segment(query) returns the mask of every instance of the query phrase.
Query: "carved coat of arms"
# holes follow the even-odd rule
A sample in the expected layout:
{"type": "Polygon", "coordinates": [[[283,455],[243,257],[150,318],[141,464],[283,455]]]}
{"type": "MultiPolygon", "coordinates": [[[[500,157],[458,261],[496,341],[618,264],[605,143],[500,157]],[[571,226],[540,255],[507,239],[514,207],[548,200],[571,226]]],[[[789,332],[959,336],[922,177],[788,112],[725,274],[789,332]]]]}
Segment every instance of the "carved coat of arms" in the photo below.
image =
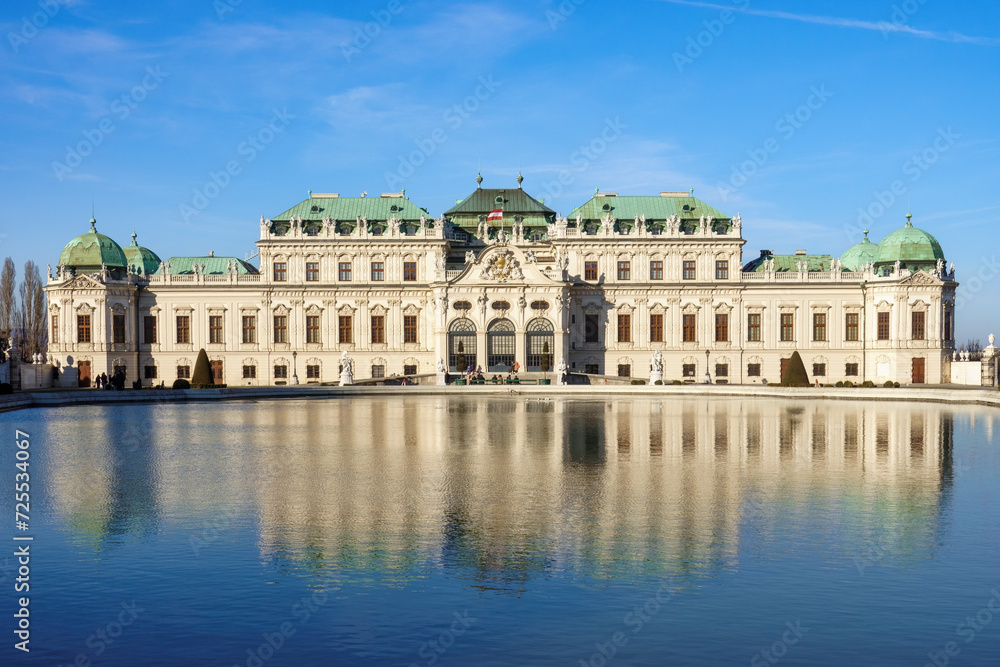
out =
{"type": "Polygon", "coordinates": [[[514,256],[513,252],[509,250],[502,250],[489,258],[484,265],[482,271],[482,277],[485,279],[494,280],[500,283],[504,283],[508,280],[519,280],[523,279],[523,275],[518,263],[514,256]]]}

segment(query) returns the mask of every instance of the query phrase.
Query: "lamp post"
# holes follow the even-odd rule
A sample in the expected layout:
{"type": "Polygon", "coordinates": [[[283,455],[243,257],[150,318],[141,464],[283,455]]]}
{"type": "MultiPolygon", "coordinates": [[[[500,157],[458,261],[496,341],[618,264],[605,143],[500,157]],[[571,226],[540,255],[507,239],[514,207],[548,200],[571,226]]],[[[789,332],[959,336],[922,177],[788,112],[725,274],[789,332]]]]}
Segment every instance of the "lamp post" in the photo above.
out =
{"type": "Polygon", "coordinates": [[[709,360],[710,350],[706,348],[706,365],[705,380],[705,384],[712,384],[711,375],[709,369],[709,360]]]}
{"type": "Polygon", "coordinates": [[[299,381],[297,375],[297,351],[293,351],[293,375],[291,381],[291,385],[298,385],[299,381]]]}

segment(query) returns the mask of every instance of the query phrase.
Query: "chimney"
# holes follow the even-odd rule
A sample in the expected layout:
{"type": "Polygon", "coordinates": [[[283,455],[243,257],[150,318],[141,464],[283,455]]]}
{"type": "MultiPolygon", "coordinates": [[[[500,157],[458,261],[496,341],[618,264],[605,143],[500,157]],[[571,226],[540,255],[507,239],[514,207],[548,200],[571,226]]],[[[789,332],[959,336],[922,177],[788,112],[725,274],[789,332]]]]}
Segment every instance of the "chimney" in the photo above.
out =
{"type": "Polygon", "coordinates": [[[760,255],[761,257],[765,257],[773,254],[773,251],[769,249],[761,249],[760,251],[760,255]]]}
{"type": "Polygon", "coordinates": [[[804,249],[797,249],[794,253],[798,256],[803,256],[807,255],[807,251],[804,249]]]}
{"type": "Polygon", "coordinates": [[[209,258],[214,257],[214,250],[210,250],[208,254],[209,258]]]}

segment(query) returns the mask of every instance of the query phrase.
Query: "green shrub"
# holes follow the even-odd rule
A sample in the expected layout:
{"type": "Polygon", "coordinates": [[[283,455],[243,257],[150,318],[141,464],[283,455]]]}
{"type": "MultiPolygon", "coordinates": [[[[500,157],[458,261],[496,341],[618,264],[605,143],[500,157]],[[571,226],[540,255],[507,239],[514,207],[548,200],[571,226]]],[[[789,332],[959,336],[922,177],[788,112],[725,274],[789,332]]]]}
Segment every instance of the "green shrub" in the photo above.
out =
{"type": "Polygon", "coordinates": [[[5,395],[13,393],[13,389],[11,384],[7,383],[0,383],[0,395],[5,395]]]}
{"type": "Polygon", "coordinates": [[[550,370],[549,357],[549,343],[546,341],[543,346],[543,352],[542,357],[540,363],[540,369],[542,373],[546,373],[550,370]]]}
{"type": "Polygon", "coordinates": [[[207,385],[212,385],[213,381],[211,369],[206,351],[203,347],[199,352],[195,364],[194,370],[190,381],[192,386],[207,385]]]}
{"type": "Polygon", "coordinates": [[[456,370],[463,375],[468,368],[468,364],[464,352],[464,345],[462,341],[459,341],[457,349],[456,370]]]}
{"type": "Polygon", "coordinates": [[[186,379],[177,378],[173,383],[172,386],[173,389],[190,389],[192,384],[186,379]]]}
{"type": "Polygon", "coordinates": [[[810,385],[809,379],[799,353],[795,350],[786,364],[781,379],[780,385],[791,387],[806,387],[810,385]]]}
{"type": "Polygon", "coordinates": [[[847,380],[843,383],[843,387],[853,388],[855,385],[853,381],[847,380]]]}
{"type": "Polygon", "coordinates": [[[656,380],[654,384],[657,385],[663,385],[663,381],[661,380],[656,380]]]}
{"type": "Polygon", "coordinates": [[[681,385],[683,384],[681,380],[678,380],[676,379],[671,382],[672,385],[681,385]]]}
{"type": "Polygon", "coordinates": [[[893,385],[894,388],[898,388],[900,387],[900,383],[898,382],[894,382],[893,385]]]}
{"type": "Polygon", "coordinates": [[[838,381],[835,383],[835,387],[843,387],[845,386],[843,381],[838,381]]]}
{"type": "Polygon", "coordinates": [[[890,380],[888,380],[884,382],[883,387],[886,388],[892,388],[894,383],[890,380]]]}
{"type": "Polygon", "coordinates": [[[863,382],[861,386],[865,388],[871,388],[875,387],[875,386],[874,382],[870,380],[867,380],[863,382]]]}
{"type": "Polygon", "coordinates": [[[630,383],[632,385],[645,385],[645,381],[643,380],[636,379],[632,379],[630,383]]]}

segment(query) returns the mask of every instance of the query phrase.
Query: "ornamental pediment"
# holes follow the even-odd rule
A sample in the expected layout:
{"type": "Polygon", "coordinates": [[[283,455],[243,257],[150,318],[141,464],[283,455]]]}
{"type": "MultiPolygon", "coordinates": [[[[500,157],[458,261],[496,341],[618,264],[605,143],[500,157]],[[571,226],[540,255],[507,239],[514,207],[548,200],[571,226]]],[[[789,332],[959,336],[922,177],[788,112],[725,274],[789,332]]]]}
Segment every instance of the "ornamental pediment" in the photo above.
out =
{"type": "Polygon", "coordinates": [[[899,284],[909,286],[938,286],[943,285],[943,281],[923,271],[917,271],[909,276],[901,280],[899,284]]]}
{"type": "Polygon", "coordinates": [[[88,275],[81,274],[76,276],[59,286],[60,289],[93,289],[97,288],[102,289],[106,289],[106,286],[98,280],[88,275]]]}
{"type": "Polygon", "coordinates": [[[473,251],[466,252],[466,269],[452,280],[453,285],[473,285],[477,286],[523,284],[538,286],[562,285],[560,269],[548,262],[543,262],[539,257],[538,251],[519,247],[502,242],[486,247],[477,257],[473,251]],[[531,251],[536,261],[530,261],[528,255],[531,251]],[[552,278],[556,276],[559,280],[552,278]]]}

